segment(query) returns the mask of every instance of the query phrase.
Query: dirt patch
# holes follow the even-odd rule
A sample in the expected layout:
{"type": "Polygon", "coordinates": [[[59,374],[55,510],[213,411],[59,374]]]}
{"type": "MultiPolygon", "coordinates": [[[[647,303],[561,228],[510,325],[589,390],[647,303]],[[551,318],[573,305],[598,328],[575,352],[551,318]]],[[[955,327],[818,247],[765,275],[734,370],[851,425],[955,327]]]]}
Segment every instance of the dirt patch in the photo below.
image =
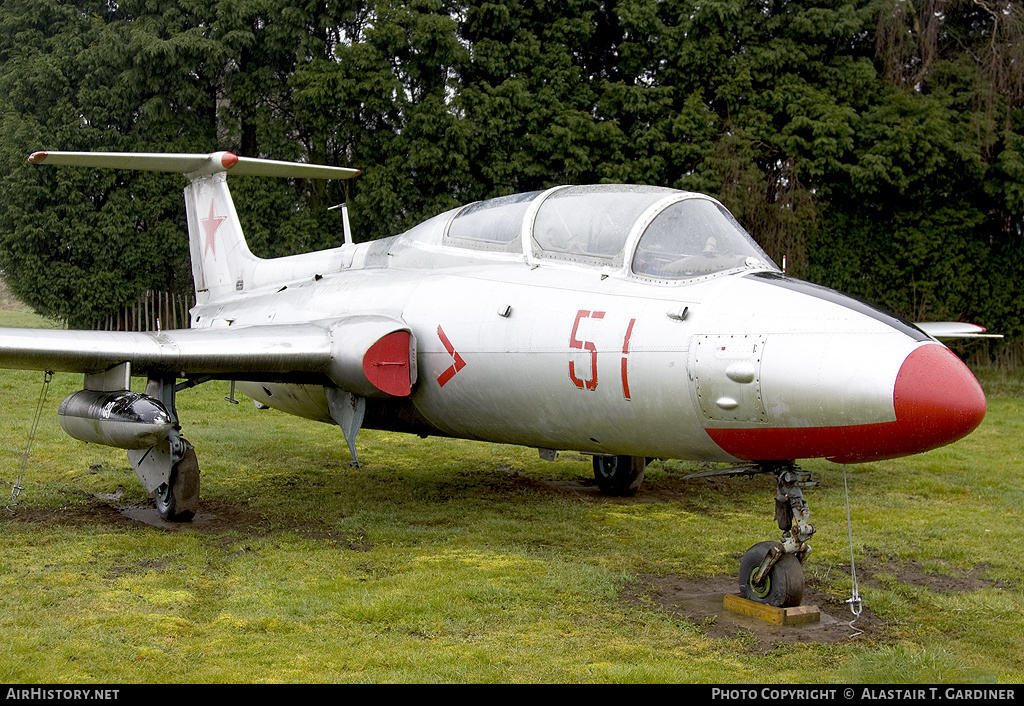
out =
{"type": "Polygon", "coordinates": [[[1020,582],[986,578],[985,574],[993,567],[989,562],[981,562],[968,571],[958,571],[942,560],[923,560],[914,557],[898,560],[884,556],[878,549],[868,547],[863,550],[864,557],[858,561],[858,575],[862,584],[883,588],[894,580],[900,583],[927,589],[939,593],[949,593],[968,592],[990,587],[1007,590],[1019,590],[1020,582]]]}
{"type": "MultiPolygon", "coordinates": [[[[845,599],[831,595],[821,580],[807,573],[803,604],[820,608],[821,623],[801,626],[778,626],[724,609],[723,604],[726,593],[738,594],[736,577],[695,578],[675,576],[641,576],[621,592],[620,599],[628,605],[639,605],[656,609],[686,620],[702,628],[710,638],[735,640],[750,651],[764,653],[778,647],[799,642],[809,642],[830,644],[865,641],[884,637],[890,625],[864,604],[856,619],[845,599]]],[[[924,568],[943,563],[937,560],[927,561],[912,558],[902,562],[878,557],[871,548],[864,551],[868,556],[857,565],[858,582],[862,586],[884,587],[894,580],[901,584],[940,593],[969,592],[990,587],[1018,591],[1019,584],[985,578],[984,574],[992,567],[986,561],[965,572],[958,572],[948,567],[942,572],[924,568]]],[[[828,575],[849,574],[849,566],[832,566],[828,575]]]]}
{"type": "Polygon", "coordinates": [[[240,531],[249,537],[267,535],[271,529],[269,520],[243,506],[204,502],[191,522],[168,522],[162,519],[152,503],[147,502],[143,504],[131,505],[109,505],[108,508],[116,513],[124,524],[143,525],[170,532],[190,530],[205,534],[222,534],[240,531]]]}
{"type": "Polygon", "coordinates": [[[39,509],[28,507],[17,507],[10,516],[12,520],[32,524],[57,524],[75,527],[100,522],[113,526],[132,527],[147,526],[166,531],[196,530],[203,533],[216,534],[239,530],[250,536],[264,534],[260,527],[270,525],[266,519],[243,507],[219,504],[214,502],[203,502],[201,510],[191,523],[173,523],[162,520],[151,501],[141,504],[118,504],[119,493],[94,495],[80,493],[89,500],[84,506],[52,509],[39,509]]]}
{"type": "Polygon", "coordinates": [[[865,606],[856,620],[844,601],[824,593],[813,585],[805,587],[804,605],[818,606],[821,619],[819,623],[799,626],[780,626],[724,609],[723,602],[726,594],[738,594],[735,577],[694,578],[675,576],[648,576],[641,576],[621,592],[620,598],[625,604],[652,607],[688,621],[703,629],[710,638],[735,640],[750,651],[764,653],[777,647],[800,642],[809,642],[830,644],[866,640],[882,635],[886,625],[865,606]]]}
{"type": "MultiPolygon", "coordinates": [[[[135,504],[119,504],[120,493],[91,495],[83,493],[90,501],[82,507],[43,510],[19,507],[11,517],[15,521],[38,524],[77,526],[102,522],[108,525],[129,528],[146,527],[166,532],[190,531],[223,538],[230,542],[240,538],[250,539],[266,537],[281,529],[272,519],[242,505],[213,501],[202,501],[199,510],[191,522],[178,523],[163,521],[151,500],[135,504]]],[[[352,537],[322,525],[289,523],[286,529],[302,537],[326,540],[339,547],[356,551],[370,551],[374,546],[363,533],[352,537]]]]}

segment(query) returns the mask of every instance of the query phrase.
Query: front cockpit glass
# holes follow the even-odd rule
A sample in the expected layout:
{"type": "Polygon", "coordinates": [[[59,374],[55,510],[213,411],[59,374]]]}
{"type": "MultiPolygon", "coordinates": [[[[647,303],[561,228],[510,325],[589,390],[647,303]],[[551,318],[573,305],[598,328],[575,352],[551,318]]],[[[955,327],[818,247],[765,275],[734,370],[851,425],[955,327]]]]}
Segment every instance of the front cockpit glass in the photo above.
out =
{"type": "Polygon", "coordinates": [[[671,190],[657,187],[610,185],[568,187],[557,191],[547,197],[540,207],[533,226],[533,250],[537,257],[601,265],[622,266],[624,259],[623,250],[628,236],[635,222],[653,204],[671,194],[671,190]]]}
{"type": "Polygon", "coordinates": [[[748,267],[776,268],[771,260],[725,208],[713,201],[702,198],[689,198],[670,205],[655,218],[641,236],[632,263],[632,270],[635,274],[660,279],[684,279],[704,276],[726,270],[748,267]]]}
{"type": "Polygon", "coordinates": [[[520,251],[519,238],[522,227],[522,221],[530,204],[541,192],[531,192],[496,198],[471,204],[460,211],[451,223],[446,236],[446,242],[458,246],[481,250],[510,251],[520,251]]]}

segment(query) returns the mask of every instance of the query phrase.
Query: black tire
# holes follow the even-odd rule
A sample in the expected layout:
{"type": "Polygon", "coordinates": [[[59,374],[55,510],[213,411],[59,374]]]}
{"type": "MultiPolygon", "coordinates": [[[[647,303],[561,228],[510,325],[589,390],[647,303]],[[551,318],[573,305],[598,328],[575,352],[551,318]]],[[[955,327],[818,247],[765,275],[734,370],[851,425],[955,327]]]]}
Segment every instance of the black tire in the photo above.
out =
{"type": "Polygon", "coordinates": [[[162,519],[171,522],[187,522],[193,519],[198,509],[200,478],[198,463],[194,449],[190,446],[182,458],[172,470],[169,482],[161,485],[154,493],[155,505],[162,519]]]}
{"type": "Polygon", "coordinates": [[[755,602],[782,608],[800,605],[803,596],[804,582],[802,566],[794,554],[784,554],[766,576],[763,586],[759,587],[753,585],[752,577],[769,551],[777,542],[766,541],[753,546],[742,557],[739,570],[739,579],[740,593],[742,597],[755,602]]]}
{"type": "Polygon", "coordinates": [[[624,456],[593,456],[593,465],[595,477],[598,486],[603,494],[619,497],[627,497],[635,495],[641,486],[644,476],[647,461],[645,457],[624,456]]]}

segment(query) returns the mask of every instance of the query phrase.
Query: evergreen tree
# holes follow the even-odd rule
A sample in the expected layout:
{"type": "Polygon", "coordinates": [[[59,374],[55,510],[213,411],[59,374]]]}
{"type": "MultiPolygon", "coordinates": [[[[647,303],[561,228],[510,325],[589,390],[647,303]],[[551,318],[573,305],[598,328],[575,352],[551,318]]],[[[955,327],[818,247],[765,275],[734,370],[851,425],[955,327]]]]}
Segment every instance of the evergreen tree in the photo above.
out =
{"type": "Polygon", "coordinates": [[[0,146],[0,265],[15,292],[43,313],[81,323],[120,307],[148,287],[188,289],[190,276],[178,176],[32,168],[24,160],[29,149],[196,151],[229,149],[248,156],[306,160],[362,168],[359,180],[335,183],[233,178],[233,192],[254,252],[270,256],[337,245],[342,239],[340,215],[328,207],[348,200],[357,240],[388,236],[461,202],[566,183],[615,182],[656,184],[700,191],[719,197],[778,261],[785,255],[791,272],[871,299],[911,318],[969,318],[1018,337],[1024,334],[1022,227],[1024,220],[1024,12],[1012,0],[365,0],[129,0],[115,4],[93,0],[12,0],[0,6],[0,101],[4,141],[0,146]]]}
{"type": "Polygon", "coordinates": [[[179,177],[129,172],[36,169],[25,163],[28,149],[177,151],[211,144],[214,106],[202,78],[209,47],[196,31],[197,17],[168,10],[128,19],[131,3],[120,5],[84,0],[73,4],[48,0],[14,0],[4,4],[0,33],[0,99],[3,109],[3,136],[0,153],[4,174],[0,187],[0,266],[12,291],[40,312],[80,326],[115,310],[149,287],[191,289],[179,177]]]}

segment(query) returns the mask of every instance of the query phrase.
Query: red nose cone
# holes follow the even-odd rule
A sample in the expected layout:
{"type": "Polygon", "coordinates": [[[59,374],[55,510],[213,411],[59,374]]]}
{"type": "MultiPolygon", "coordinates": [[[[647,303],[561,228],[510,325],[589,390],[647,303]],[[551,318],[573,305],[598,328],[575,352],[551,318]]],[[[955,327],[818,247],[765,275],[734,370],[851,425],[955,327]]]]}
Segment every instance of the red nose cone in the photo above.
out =
{"type": "Polygon", "coordinates": [[[916,453],[936,448],[964,437],[980,425],[986,413],[986,400],[983,390],[971,372],[952,351],[940,345],[924,345],[914,350],[905,360],[898,374],[894,389],[894,401],[900,450],[906,453],[916,453]]]}

